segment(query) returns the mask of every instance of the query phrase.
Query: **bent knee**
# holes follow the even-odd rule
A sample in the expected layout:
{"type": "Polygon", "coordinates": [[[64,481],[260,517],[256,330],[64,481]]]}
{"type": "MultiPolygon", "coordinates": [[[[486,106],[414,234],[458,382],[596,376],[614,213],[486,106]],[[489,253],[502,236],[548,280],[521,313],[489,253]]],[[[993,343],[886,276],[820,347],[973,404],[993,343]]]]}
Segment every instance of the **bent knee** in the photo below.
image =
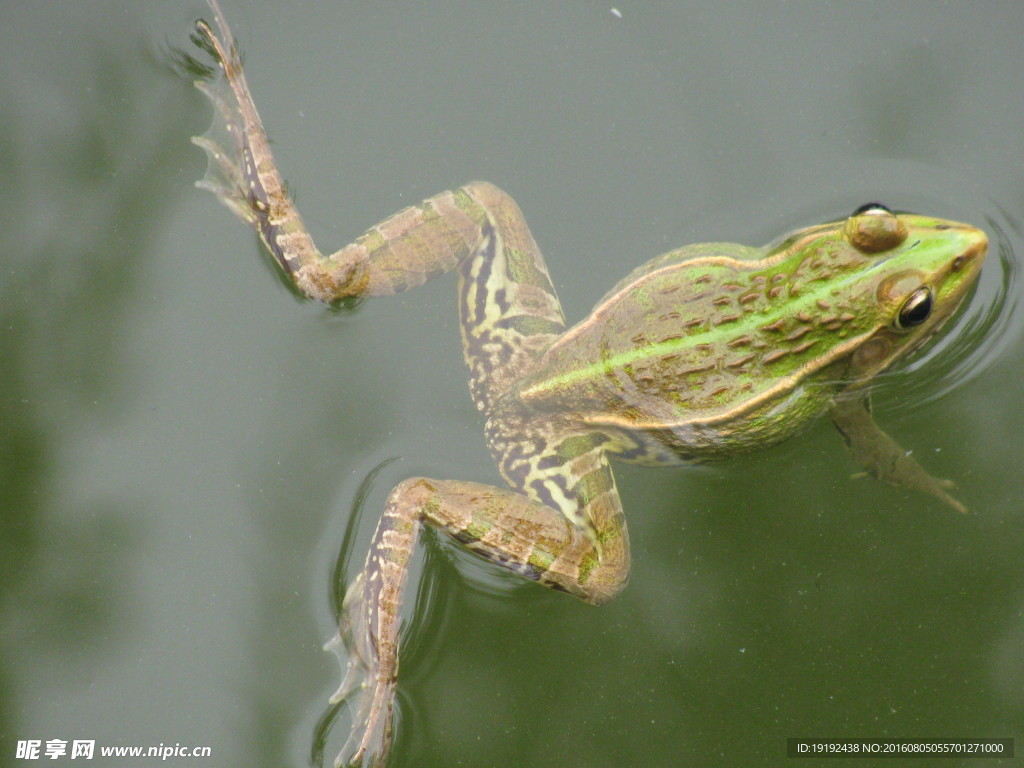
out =
{"type": "Polygon", "coordinates": [[[618,595],[625,587],[628,581],[628,565],[623,568],[605,570],[600,568],[595,571],[584,586],[588,594],[583,599],[587,602],[594,605],[601,605],[608,602],[618,595]]]}
{"type": "Polygon", "coordinates": [[[584,561],[578,564],[578,569],[570,574],[559,569],[554,569],[541,576],[540,581],[546,585],[573,595],[589,604],[600,605],[608,602],[620,593],[628,582],[629,566],[628,558],[612,557],[597,562],[596,558],[590,562],[584,561]]]}

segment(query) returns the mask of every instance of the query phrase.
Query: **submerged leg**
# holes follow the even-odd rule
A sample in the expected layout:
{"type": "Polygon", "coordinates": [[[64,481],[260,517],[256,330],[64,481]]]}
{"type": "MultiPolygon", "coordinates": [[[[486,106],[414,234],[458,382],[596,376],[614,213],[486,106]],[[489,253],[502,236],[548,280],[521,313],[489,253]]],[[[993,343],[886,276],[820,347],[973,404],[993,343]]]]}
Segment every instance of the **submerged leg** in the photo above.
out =
{"type": "Polygon", "coordinates": [[[966,507],[946,491],[954,487],[952,481],[932,477],[926,470],[875,423],[870,412],[870,402],[867,396],[837,399],[830,408],[830,416],[845,440],[855,461],[870,475],[891,485],[917,490],[934,496],[961,513],[967,513],[966,507]]]}
{"type": "Polygon", "coordinates": [[[423,523],[432,525],[484,558],[532,580],[596,604],[609,600],[623,588],[629,569],[628,540],[614,482],[605,463],[606,480],[584,479],[571,491],[575,499],[585,504],[599,543],[595,545],[588,530],[570,523],[562,512],[513,491],[480,484],[419,478],[404,481],[391,492],[363,569],[347,592],[338,635],[329,645],[347,664],[345,678],[331,701],[347,701],[351,706],[353,729],[335,765],[383,764],[391,741],[394,693],[398,667],[399,612],[410,559],[423,523]]]}

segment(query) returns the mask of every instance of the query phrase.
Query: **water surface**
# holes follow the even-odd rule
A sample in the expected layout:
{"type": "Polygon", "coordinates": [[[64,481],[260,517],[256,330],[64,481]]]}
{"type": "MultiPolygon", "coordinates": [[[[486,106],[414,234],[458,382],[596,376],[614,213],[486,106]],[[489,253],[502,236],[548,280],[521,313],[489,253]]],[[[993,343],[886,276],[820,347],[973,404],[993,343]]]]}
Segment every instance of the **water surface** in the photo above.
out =
{"type": "MultiPolygon", "coordinates": [[[[1024,199],[1024,17],[1016,4],[942,3],[675,3],[586,3],[226,3],[258,105],[306,220],[323,249],[338,247],[402,206],[477,177],[498,183],[518,200],[542,248],[570,321],[582,317],[605,290],[636,264],[672,247],[704,239],[763,243],[792,228],[843,216],[867,200],[983,225],[997,244],[967,318],[996,317],[959,327],[972,346],[988,338],[965,371],[940,353],[879,391],[880,422],[937,474],[955,479],[972,515],[961,518],[930,499],[861,480],[827,423],[772,451],[700,471],[617,470],[635,553],[630,588],[601,610],[517,581],[428,536],[420,604],[407,628],[394,766],[733,766],[783,764],[786,737],[1014,736],[1024,738],[1024,517],[1020,486],[1024,364],[1018,297],[1024,199]]],[[[294,300],[262,264],[254,237],[208,195],[192,189],[205,161],[187,139],[209,125],[209,106],[168,68],[168,46],[183,46],[201,3],[45,0],[0,8],[0,204],[7,240],[0,294],[0,764],[11,764],[19,739],[95,739],[98,745],[211,745],[214,758],[166,763],[303,767],[338,666],[320,647],[332,633],[330,572],[360,485],[383,460],[356,530],[367,536],[389,488],[411,474],[497,482],[464,383],[452,278],[339,315],[294,300]]]]}

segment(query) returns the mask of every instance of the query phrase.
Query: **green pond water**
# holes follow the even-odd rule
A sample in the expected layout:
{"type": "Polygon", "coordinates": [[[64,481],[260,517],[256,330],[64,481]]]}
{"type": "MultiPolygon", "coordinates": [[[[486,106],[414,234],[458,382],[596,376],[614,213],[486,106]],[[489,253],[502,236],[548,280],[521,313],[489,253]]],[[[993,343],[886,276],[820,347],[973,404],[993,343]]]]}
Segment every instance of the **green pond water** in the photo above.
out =
{"type": "MultiPolygon", "coordinates": [[[[479,177],[500,185],[517,199],[545,255],[570,322],[581,318],[607,289],[636,265],[679,244],[716,239],[761,244],[791,229],[844,216],[867,200],[981,225],[993,243],[977,292],[946,338],[879,384],[877,420],[937,475],[954,479],[971,515],[958,516],[931,499],[858,478],[835,430],[825,422],[779,448],[713,467],[678,470],[616,469],[635,552],[630,587],[599,610],[515,579],[428,534],[419,556],[405,634],[393,766],[628,768],[635,766],[894,765],[901,761],[789,761],[787,737],[1011,737],[1024,750],[1024,347],[1020,276],[1024,236],[1024,12],[1017,2],[438,2],[225,2],[276,157],[320,246],[331,251],[406,204],[479,177]]],[[[389,488],[412,474],[497,483],[465,385],[452,278],[341,313],[295,300],[265,266],[254,237],[208,194],[192,188],[206,161],[188,139],[210,125],[210,106],[169,63],[205,7],[197,2],[11,0],[0,6],[0,218],[6,242],[0,268],[0,767],[38,764],[17,757],[27,740],[95,740],[95,758],[43,760],[49,765],[306,766],[339,666],[320,646],[333,634],[334,563],[364,487],[351,558],[359,561],[389,488]],[[210,746],[210,758],[102,758],[99,746],[210,746]]],[[[1013,759],[915,759],[913,766],[1011,766],[1013,759]]],[[[325,745],[330,761],[348,729],[344,715],[325,745]]]]}

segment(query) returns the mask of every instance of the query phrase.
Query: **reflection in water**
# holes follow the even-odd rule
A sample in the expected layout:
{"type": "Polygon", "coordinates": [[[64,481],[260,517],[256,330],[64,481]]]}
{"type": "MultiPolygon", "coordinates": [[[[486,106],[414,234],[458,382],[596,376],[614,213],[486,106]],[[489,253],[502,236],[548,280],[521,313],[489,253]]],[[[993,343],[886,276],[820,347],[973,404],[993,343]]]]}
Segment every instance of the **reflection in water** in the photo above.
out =
{"type": "MultiPolygon", "coordinates": [[[[125,408],[127,370],[123,366],[123,332],[140,271],[147,264],[172,196],[173,170],[188,149],[177,140],[187,129],[189,109],[159,109],[186,89],[155,61],[141,62],[111,50],[96,48],[88,61],[93,87],[62,92],[56,115],[48,115],[46,128],[19,119],[30,110],[16,98],[0,98],[0,209],[10,213],[5,268],[0,275],[0,569],[0,641],[5,648],[41,647],[66,670],[95,657],[87,648],[108,638],[113,619],[126,611],[118,602],[137,532],[127,521],[142,519],[137,504],[128,510],[107,499],[69,499],[65,489],[72,463],[67,455],[86,431],[116,419],[125,408]]],[[[4,651],[0,679],[0,733],[13,734],[11,718],[26,690],[12,688],[18,654],[4,651]]]]}

